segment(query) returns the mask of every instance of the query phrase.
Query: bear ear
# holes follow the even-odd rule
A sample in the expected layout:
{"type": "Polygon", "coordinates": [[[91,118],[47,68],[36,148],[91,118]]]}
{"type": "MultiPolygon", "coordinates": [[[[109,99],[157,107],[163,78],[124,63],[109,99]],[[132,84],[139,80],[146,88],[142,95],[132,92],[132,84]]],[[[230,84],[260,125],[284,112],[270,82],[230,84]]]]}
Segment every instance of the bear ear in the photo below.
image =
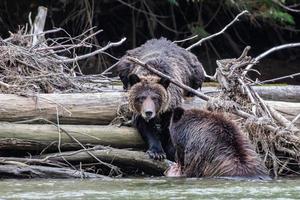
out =
{"type": "Polygon", "coordinates": [[[182,116],[184,113],[184,109],[180,107],[176,107],[173,111],[173,122],[175,122],[175,123],[179,121],[182,117],[182,116]]]}
{"type": "Polygon", "coordinates": [[[165,78],[161,78],[159,82],[159,84],[160,84],[166,89],[167,89],[170,83],[170,80],[165,78]]]}
{"type": "Polygon", "coordinates": [[[140,82],[140,78],[135,74],[131,74],[130,76],[129,74],[129,80],[130,86],[132,86],[137,83],[140,82]]]}

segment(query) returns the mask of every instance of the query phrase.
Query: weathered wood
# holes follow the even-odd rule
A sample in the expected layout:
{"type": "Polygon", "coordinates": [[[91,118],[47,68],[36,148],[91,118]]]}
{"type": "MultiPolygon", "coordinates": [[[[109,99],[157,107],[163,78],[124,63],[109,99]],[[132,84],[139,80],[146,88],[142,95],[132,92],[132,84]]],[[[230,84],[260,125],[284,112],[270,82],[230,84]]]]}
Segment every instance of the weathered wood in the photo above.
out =
{"type": "MultiPolygon", "coordinates": [[[[285,86],[275,86],[269,85],[271,86],[253,86],[254,90],[265,100],[281,101],[290,102],[300,102],[300,86],[293,85],[285,86]]],[[[214,94],[218,93],[218,89],[215,87],[203,87],[202,90],[202,92],[210,94],[214,94]]]]}
{"type": "MultiPolygon", "coordinates": [[[[273,107],[276,110],[283,114],[283,116],[287,118],[289,120],[293,120],[299,113],[300,115],[300,102],[298,103],[289,102],[275,101],[266,101],[267,105],[269,105],[273,107]]],[[[185,100],[184,108],[194,108],[198,107],[199,109],[199,105],[201,105],[200,108],[206,107],[205,106],[206,104],[207,103],[199,98],[189,98],[185,100]]],[[[299,120],[294,124],[298,127],[300,127],[300,120],[299,120]]]]}
{"type": "Polygon", "coordinates": [[[134,128],[109,126],[85,125],[61,125],[60,128],[64,129],[59,132],[55,125],[35,124],[22,124],[0,123],[0,150],[21,150],[40,151],[44,149],[44,148],[58,150],[59,137],[60,139],[60,149],[64,150],[73,149],[82,149],[82,147],[65,133],[64,130],[69,134],[86,146],[91,146],[102,145],[111,146],[119,148],[140,148],[144,147],[144,142],[140,136],[134,128]]]}
{"type": "Polygon", "coordinates": [[[100,175],[71,169],[67,168],[63,168],[51,167],[42,166],[16,165],[0,165],[0,171],[1,177],[10,178],[94,178],[109,179],[109,177],[107,177],[100,175]]]}
{"type": "MultiPolygon", "coordinates": [[[[16,122],[17,121],[30,120],[42,118],[55,122],[57,122],[57,115],[59,118],[59,122],[65,124],[99,124],[101,125],[108,124],[116,117],[116,113],[119,105],[127,102],[126,93],[118,91],[112,92],[113,91],[100,93],[70,94],[41,94],[36,97],[26,97],[10,94],[0,94],[0,121],[16,122]]],[[[291,104],[293,103],[282,103],[284,106],[282,111],[285,112],[285,109],[289,109],[287,105],[291,105],[295,110],[292,112],[297,113],[300,109],[300,86],[277,87],[280,89],[273,90],[272,88],[277,86],[272,86],[268,87],[256,87],[258,92],[263,92],[267,94],[271,94],[270,97],[282,100],[286,98],[289,101],[298,101],[299,103],[291,104]],[[270,91],[271,93],[265,92],[270,91]]],[[[205,105],[203,100],[199,100],[199,98],[193,98],[187,100],[184,105],[186,107],[200,107],[205,105]]],[[[217,89],[208,87],[203,89],[204,92],[213,91],[217,89]]]]}
{"type": "MultiPolygon", "coordinates": [[[[109,148],[107,149],[99,150],[95,150],[89,151],[95,156],[102,161],[116,165],[122,165],[134,167],[140,169],[148,174],[153,175],[163,175],[163,172],[169,167],[170,161],[166,160],[162,161],[156,161],[150,158],[146,153],[139,151],[133,151],[122,149],[109,148]]],[[[83,162],[81,163],[90,162],[98,162],[93,158],[85,151],[71,151],[69,152],[65,152],[57,154],[42,155],[41,158],[46,159],[50,161],[54,161],[63,162],[66,160],[70,162],[83,162]]]]}
{"type": "Polygon", "coordinates": [[[39,6],[38,8],[38,12],[36,17],[34,21],[34,23],[31,31],[33,35],[32,44],[33,47],[39,43],[40,43],[44,40],[44,36],[39,34],[41,34],[43,32],[46,20],[47,14],[47,8],[42,6],[39,6]]]}
{"type": "MultiPolygon", "coordinates": [[[[81,146],[61,130],[60,133],[55,125],[35,124],[22,124],[0,123],[0,149],[5,150],[31,150],[40,151],[45,148],[57,150],[58,147],[59,137],[61,138],[60,143],[61,143],[60,147],[62,150],[75,149],[81,149],[81,146]]],[[[144,143],[140,136],[134,128],[126,127],[107,126],[89,125],[60,125],[61,128],[80,141],[84,145],[88,146],[103,145],[107,145],[119,148],[144,148],[144,143]]],[[[272,106],[277,110],[283,113],[285,117],[290,120],[294,119],[294,117],[300,113],[300,103],[293,103],[281,102],[267,101],[267,104],[272,106]]],[[[205,106],[205,102],[198,98],[187,98],[185,106],[187,108],[199,107],[199,105],[205,106]]],[[[300,128],[300,119],[294,124],[300,128]]]]}
{"type": "Polygon", "coordinates": [[[294,102],[300,102],[300,86],[294,86],[290,85],[292,86],[254,86],[255,91],[264,99],[269,100],[277,101],[294,102]]]}
{"type": "Polygon", "coordinates": [[[118,107],[121,103],[126,102],[126,96],[124,92],[104,92],[102,93],[68,94],[41,94],[36,97],[27,97],[10,94],[0,94],[0,121],[17,122],[15,121],[31,120],[41,118],[56,122],[58,115],[60,123],[71,124],[109,124],[113,118],[115,118],[118,107]]]}

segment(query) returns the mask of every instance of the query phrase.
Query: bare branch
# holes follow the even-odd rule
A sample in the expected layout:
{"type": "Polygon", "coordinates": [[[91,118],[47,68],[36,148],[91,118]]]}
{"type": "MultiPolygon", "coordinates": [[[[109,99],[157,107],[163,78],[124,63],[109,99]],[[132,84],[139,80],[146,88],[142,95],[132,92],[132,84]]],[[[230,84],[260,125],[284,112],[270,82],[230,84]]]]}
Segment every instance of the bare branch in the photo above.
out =
{"type": "Polygon", "coordinates": [[[270,49],[257,56],[254,60],[254,63],[249,64],[245,69],[245,72],[244,70],[243,75],[247,75],[246,74],[254,65],[258,63],[258,61],[270,54],[276,51],[288,48],[298,47],[300,46],[300,42],[298,43],[291,43],[277,46],[270,49]]]}
{"type": "Polygon", "coordinates": [[[117,62],[102,72],[101,75],[103,75],[107,74],[107,73],[118,65],[119,61],[117,62]]]}
{"type": "Polygon", "coordinates": [[[164,74],[148,65],[149,64],[144,63],[139,60],[135,58],[131,57],[128,56],[127,59],[145,68],[151,72],[161,77],[168,79],[170,82],[183,89],[194,94],[204,100],[209,100],[209,96],[205,95],[202,93],[184,84],[179,82],[179,81],[173,79],[169,76],[164,74]]]}
{"type": "Polygon", "coordinates": [[[245,14],[249,14],[250,13],[246,10],[245,10],[240,13],[228,24],[220,31],[207,37],[203,38],[196,43],[192,45],[187,48],[186,49],[186,50],[190,50],[195,47],[197,46],[201,46],[201,45],[204,41],[209,40],[217,36],[222,34],[223,33],[233,24],[237,21],[239,21],[239,17],[245,14]]]}
{"type": "Polygon", "coordinates": [[[3,87],[7,89],[11,87],[12,86],[8,84],[1,81],[0,82],[0,87],[3,87]]]}
{"type": "Polygon", "coordinates": [[[78,56],[74,58],[69,59],[61,60],[56,61],[56,63],[61,64],[71,63],[76,62],[80,60],[85,59],[92,56],[96,55],[112,47],[121,45],[126,39],[127,38],[124,38],[122,39],[118,42],[110,43],[108,44],[104,47],[100,49],[94,51],[90,53],[79,56],[78,56]]]}
{"type": "MultiPolygon", "coordinates": [[[[293,124],[300,119],[300,112],[291,122],[291,124],[293,124]]],[[[291,126],[290,124],[289,127],[291,126]]]]}
{"type": "Polygon", "coordinates": [[[258,85],[259,84],[263,84],[276,81],[288,78],[294,78],[295,76],[299,76],[300,74],[300,73],[293,73],[295,74],[291,74],[289,75],[276,78],[263,81],[257,82],[250,84],[250,86],[258,85]]]}
{"type": "MultiPolygon", "coordinates": [[[[104,30],[99,30],[94,33],[85,38],[79,43],[74,45],[69,45],[71,46],[67,48],[63,48],[63,46],[58,46],[61,47],[64,49],[58,51],[52,52],[45,55],[57,54],[65,51],[69,51],[69,50],[83,46],[86,46],[85,43],[87,40],[102,32],[104,30]]],[[[40,50],[42,49],[37,49],[40,50]]],[[[44,49],[45,51],[45,48],[44,49]]]]}
{"type": "Polygon", "coordinates": [[[280,1],[276,0],[272,0],[274,3],[280,6],[286,10],[291,11],[289,12],[294,12],[299,13],[300,11],[299,9],[294,9],[281,3],[280,1]]]}
{"type": "Polygon", "coordinates": [[[176,40],[172,42],[174,43],[179,43],[187,41],[194,39],[198,37],[198,35],[194,35],[194,36],[189,37],[185,39],[180,40],[176,40]]]}
{"type": "MultiPolygon", "coordinates": [[[[33,37],[35,35],[45,35],[51,33],[59,32],[60,31],[64,29],[60,28],[55,28],[57,29],[53,29],[49,30],[34,34],[26,34],[21,36],[26,37],[33,37]]],[[[12,40],[13,38],[13,36],[5,39],[3,40],[6,42],[8,42],[12,40]]]]}

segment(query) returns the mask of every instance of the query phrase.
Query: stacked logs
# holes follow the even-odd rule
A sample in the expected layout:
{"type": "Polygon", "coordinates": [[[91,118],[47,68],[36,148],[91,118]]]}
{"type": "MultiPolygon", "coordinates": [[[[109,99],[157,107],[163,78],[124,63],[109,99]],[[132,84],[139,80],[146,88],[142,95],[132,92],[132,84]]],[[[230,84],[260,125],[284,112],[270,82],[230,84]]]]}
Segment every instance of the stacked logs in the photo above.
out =
{"type": "MultiPolygon", "coordinates": [[[[126,104],[127,99],[125,91],[108,91],[100,93],[50,94],[40,94],[36,96],[22,96],[11,94],[0,94],[0,145],[1,155],[0,162],[6,164],[0,169],[0,173],[10,172],[10,176],[25,177],[97,177],[104,178],[97,173],[114,176],[123,175],[134,173],[153,175],[161,175],[168,166],[168,161],[161,162],[151,160],[143,151],[145,146],[143,141],[135,129],[131,127],[109,125],[112,120],[116,118],[120,106],[126,104]]],[[[300,90],[300,86],[282,86],[277,88],[265,86],[255,88],[262,96],[272,100],[266,102],[285,115],[288,119],[292,119],[300,113],[300,102],[293,102],[273,101],[284,99],[298,101],[300,90]],[[294,91],[285,93],[285,97],[277,91],[294,91]]],[[[199,108],[205,106],[205,102],[197,98],[187,98],[184,103],[185,108],[199,108]]],[[[214,88],[203,88],[202,92],[213,93],[219,92],[214,88]]]]}

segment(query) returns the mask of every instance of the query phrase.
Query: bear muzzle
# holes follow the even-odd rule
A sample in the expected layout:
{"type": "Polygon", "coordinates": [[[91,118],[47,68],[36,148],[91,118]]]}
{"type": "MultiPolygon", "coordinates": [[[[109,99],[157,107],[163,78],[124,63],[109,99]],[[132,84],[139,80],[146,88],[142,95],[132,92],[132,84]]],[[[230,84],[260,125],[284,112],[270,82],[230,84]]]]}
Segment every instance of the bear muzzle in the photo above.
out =
{"type": "Polygon", "coordinates": [[[149,121],[156,116],[156,113],[155,104],[151,98],[149,97],[147,97],[143,103],[142,106],[142,111],[141,113],[143,118],[147,121],[149,121]]]}

